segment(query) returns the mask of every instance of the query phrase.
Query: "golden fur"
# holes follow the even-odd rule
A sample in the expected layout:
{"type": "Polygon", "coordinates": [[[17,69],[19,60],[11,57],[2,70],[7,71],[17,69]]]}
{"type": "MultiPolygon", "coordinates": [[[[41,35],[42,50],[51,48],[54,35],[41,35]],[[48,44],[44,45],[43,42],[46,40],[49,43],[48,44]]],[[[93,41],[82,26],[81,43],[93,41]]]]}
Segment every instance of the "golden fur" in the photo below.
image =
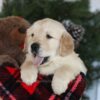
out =
{"type": "Polygon", "coordinates": [[[85,75],[87,71],[84,64],[80,58],[79,58],[78,54],[75,53],[74,49],[74,45],[73,40],[71,36],[66,30],[62,24],[54,20],[47,18],[46,19],[40,20],[35,22],[27,31],[25,46],[25,48],[26,52],[27,52],[25,61],[24,62],[21,67],[21,77],[24,82],[29,85],[36,81],[38,73],[38,72],[44,75],[47,75],[54,74],[52,82],[52,86],[54,93],[59,95],[65,92],[68,85],[70,81],[71,81],[81,72],[83,72],[85,75]],[[32,53],[31,50],[31,44],[36,42],[40,44],[39,52],[39,56],[44,57],[49,56],[49,60],[45,63],[36,67],[33,64],[33,62],[35,58],[32,53]],[[49,39],[45,36],[49,35],[53,38],[49,39]]]}
{"type": "Polygon", "coordinates": [[[73,40],[71,36],[66,34],[66,33],[62,35],[60,42],[60,47],[59,52],[61,56],[65,56],[72,52],[73,52],[74,48],[74,44],[72,40],[73,40]]]}

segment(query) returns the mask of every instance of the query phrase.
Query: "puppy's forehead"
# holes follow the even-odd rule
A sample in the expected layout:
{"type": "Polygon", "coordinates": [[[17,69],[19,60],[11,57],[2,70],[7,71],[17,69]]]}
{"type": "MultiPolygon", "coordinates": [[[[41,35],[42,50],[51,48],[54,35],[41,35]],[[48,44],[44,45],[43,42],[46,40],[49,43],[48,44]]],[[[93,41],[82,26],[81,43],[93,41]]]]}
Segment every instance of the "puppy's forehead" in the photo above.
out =
{"type": "Polygon", "coordinates": [[[63,25],[59,22],[49,18],[46,18],[35,22],[28,30],[29,31],[32,33],[32,32],[39,33],[48,33],[52,35],[56,35],[57,38],[57,36],[60,37],[65,31],[66,33],[66,30],[63,25]]]}

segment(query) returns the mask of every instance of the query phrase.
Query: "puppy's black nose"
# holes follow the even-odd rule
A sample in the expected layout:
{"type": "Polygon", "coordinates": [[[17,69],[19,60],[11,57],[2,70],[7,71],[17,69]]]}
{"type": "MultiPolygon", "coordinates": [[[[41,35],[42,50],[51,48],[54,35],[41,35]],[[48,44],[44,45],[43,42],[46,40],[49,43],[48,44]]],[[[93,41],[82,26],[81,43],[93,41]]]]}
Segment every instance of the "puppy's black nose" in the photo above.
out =
{"type": "Polygon", "coordinates": [[[31,52],[37,54],[40,46],[38,43],[33,43],[31,46],[31,52]]]}

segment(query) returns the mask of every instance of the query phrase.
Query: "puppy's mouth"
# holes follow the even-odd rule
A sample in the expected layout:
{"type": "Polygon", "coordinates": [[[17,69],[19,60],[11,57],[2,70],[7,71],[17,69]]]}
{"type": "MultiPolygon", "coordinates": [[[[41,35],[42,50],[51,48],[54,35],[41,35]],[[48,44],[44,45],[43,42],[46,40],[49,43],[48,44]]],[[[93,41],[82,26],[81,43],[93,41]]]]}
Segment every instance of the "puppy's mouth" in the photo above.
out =
{"type": "Polygon", "coordinates": [[[34,59],[33,64],[34,62],[34,65],[38,67],[40,65],[44,64],[48,61],[49,57],[50,56],[45,57],[35,56],[34,59]]]}

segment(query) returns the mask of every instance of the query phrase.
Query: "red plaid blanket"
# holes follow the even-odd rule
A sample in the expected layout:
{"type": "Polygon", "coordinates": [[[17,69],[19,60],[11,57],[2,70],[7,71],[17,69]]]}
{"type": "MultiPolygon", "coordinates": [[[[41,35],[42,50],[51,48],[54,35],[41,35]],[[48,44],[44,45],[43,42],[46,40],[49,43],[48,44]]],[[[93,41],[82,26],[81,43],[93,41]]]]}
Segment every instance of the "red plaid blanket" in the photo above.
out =
{"type": "Polygon", "coordinates": [[[81,74],[77,76],[76,79],[69,83],[68,89],[66,89],[66,92],[59,96],[54,94],[53,93],[51,86],[51,84],[52,76],[47,76],[49,77],[44,76],[40,76],[39,74],[37,82],[33,83],[31,86],[27,86],[26,84],[21,81],[20,76],[20,70],[10,66],[2,65],[4,66],[0,66],[0,97],[4,98],[2,99],[5,100],[79,100],[79,99],[81,96],[85,88],[86,84],[86,82],[85,77],[83,73],[79,73],[81,74]]]}

